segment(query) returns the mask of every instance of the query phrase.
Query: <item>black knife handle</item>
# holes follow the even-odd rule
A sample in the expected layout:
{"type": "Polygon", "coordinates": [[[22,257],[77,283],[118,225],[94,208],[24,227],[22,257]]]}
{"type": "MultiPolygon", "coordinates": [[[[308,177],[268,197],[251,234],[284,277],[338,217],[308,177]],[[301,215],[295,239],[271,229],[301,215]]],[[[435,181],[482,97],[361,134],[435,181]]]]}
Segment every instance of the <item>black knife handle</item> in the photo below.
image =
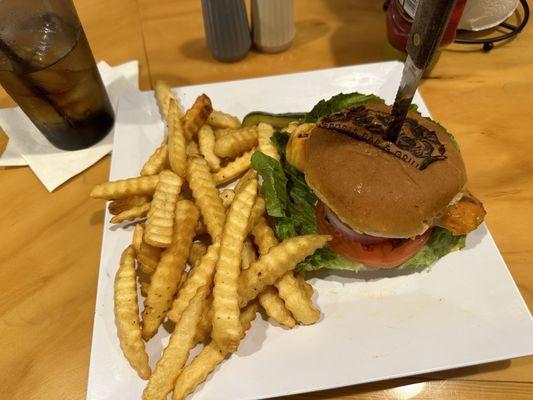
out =
{"type": "Polygon", "coordinates": [[[418,5],[413,23],[408,40],[406,49],[417,67],[424,70],[429,64],[434,53],[441,41],[453,10],[458,0],[421,0],[418,5]]]}

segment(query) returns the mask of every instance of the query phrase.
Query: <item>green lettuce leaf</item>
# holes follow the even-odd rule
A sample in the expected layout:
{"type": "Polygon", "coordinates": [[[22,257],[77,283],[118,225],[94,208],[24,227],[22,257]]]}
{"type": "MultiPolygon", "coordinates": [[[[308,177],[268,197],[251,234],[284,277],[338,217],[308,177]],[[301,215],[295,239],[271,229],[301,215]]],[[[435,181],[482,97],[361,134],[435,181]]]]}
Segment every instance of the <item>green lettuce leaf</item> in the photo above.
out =
{"type": "Polygon", "coordinates": [[[321,117],[336,112],[340,111],[345,108],[356,105],[370,103],[379,103],[384,104],[384,100],[379,97],[372,94],[370,95],[365,95],[357,92],[345,94],[341,93],[327,100],[322,100],[314,106],[312,110],[305,116],[305,122],[316,122],[321,117]]]}
{"type": "Polygon", "coordinates": [[[279,162],[273,158],[261,152],[255,152],[251,159],[252,166],[263,178],[263,182],[261,186],[261,191],[264,197],[268,214],[274,217],[285,217],[286,215],[288,198],[286,189],[287,185],[287,179],[279,162]]]}

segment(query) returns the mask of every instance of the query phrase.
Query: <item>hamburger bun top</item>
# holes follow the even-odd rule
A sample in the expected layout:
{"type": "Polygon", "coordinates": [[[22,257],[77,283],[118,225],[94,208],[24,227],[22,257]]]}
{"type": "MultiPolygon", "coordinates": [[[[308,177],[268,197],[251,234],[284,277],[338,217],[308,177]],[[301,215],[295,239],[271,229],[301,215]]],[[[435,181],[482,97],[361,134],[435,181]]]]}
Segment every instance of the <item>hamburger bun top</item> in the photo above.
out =
{"type": "MultiPolygon", "coordinates": [[[[305,165],[305,176],[307,182],[321,200],[345,223],[357,232],[380,237],[407,238],[419,235],[426,231],[443,212],[448,205],[463,189],[466,183],[466,173],[463,160],[458,149],[447,132],[437,124],[415,113],[409,112],[407,123],[403,125],[400,136],[412,134],[409,129],[414,126],[423,131],[418,125],[434,133],[440,142],[434,145],[444,151],[444,158],[430,163],[425,169],[418,168],[377,146],[325,127],[327,118],[320,121],[312,132],[307,143],[307,157],[305,165]]],[[[352,133],[359,135],[369,132],[368,120],[343,110],[345,121],[351,124],[352,133]]],[[[364,106],[368,115],[389,118],[391,107],[380,104],[369,104],[364,106]]],[[[342,121],[342,118],[335,114],[328,121],[342,121]]],[[[424,149],[423,143],[419,141],[415,145],[424,149]]],[[[373,118],[373,123],[379,123],[378,119],[373,118]]]]}

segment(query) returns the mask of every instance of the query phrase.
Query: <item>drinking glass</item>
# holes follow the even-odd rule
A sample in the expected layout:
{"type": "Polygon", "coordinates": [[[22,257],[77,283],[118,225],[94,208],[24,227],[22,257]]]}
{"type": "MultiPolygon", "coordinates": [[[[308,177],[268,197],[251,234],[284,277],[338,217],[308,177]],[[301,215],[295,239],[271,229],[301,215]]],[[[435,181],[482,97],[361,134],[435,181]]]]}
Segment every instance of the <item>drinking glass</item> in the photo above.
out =
{"type": "Polygon", "coordinates": [[[114,113],[83,29],[71,0],[0,0],[0,82],[4,88],[40,131],[52,144],[61,149],[74,150],[88,147],[102,139],[112,128],[114,121],[114,113]]]}

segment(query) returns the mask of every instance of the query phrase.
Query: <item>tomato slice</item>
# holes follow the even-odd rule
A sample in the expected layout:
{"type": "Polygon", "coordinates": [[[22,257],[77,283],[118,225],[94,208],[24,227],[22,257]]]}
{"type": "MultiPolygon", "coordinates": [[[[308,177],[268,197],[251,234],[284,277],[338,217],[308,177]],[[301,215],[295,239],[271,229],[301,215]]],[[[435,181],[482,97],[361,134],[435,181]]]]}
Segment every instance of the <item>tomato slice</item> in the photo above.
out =
{"type": "Polygon", "coordinates": [[[331,224],[326,217],[325,209],[325,205],[319,201],[316,208],[318,227],[321,234],[329,234],[334,238],[328,243],[336,252],[353,261],[358,262],[370,267],[388,269],[396,267],[408,260],[418,253],[428,240],[431,234],[431,229],[429,229],[423,234],[411,239],[392,239],[376,244],[363,244],[353,239],[348,237],[341,231],[331,224]]]}

